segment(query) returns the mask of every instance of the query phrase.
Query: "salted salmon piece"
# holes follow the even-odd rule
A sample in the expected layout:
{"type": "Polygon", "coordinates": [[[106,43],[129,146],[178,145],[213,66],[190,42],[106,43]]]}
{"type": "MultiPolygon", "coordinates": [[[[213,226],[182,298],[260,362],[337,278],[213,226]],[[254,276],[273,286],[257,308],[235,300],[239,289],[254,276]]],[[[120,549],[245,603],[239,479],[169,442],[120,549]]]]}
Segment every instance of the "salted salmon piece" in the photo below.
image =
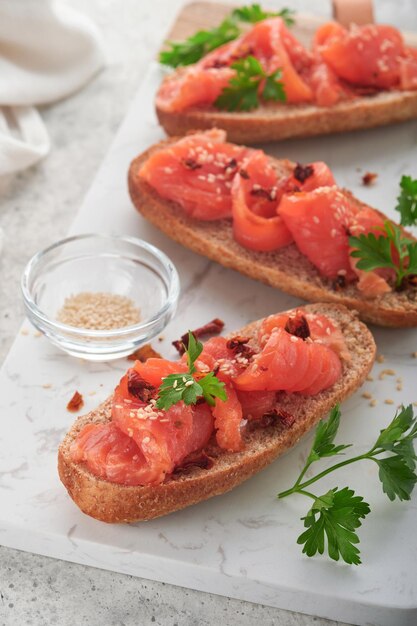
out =
{"type": "Polygon", "coordinates": [[[296,391],[311,396],[311,380],[314,380],[315,388],[317,393],[333,385],[340,377],[342,370],[340,359],[332,349],[319,343],[309,342],[288,333],[282,328],[278,328],[270,336],[262,351],[254,357],[253,361],[243,373],[233,381],[237,389],[250,391],[263,390],[280,390],[290,392],[296,391]],[[318,369],[321,373],[316,380],[318,369]]]}
{"type": "Polygon", "coordinates": [[[400,69],[400,83],[401,89],[406,90],[417,90],[417,49],[409,47],[406,47],[404,57],[399,59],[400,69]]]}
{"type": "Polygon", "coordinates": [[[154,188],[161,197],[178,203],[190,217],[200,220],[216,220],[231,217],[232,213],[231,187],[233,178],[245,156],[251,153],[251,149],[227,143],[225,132],[215,129],[188,136],[153,153],[145,162],[138,175],[154,188]]]}
{"type": "Polygon", "coordinates": [[[309,56],[307,52],[298,41],[294,47],[295,39],[287,29],[281,18],[277,17],[264,20],[255,25],[247,34],[242,37],[242,43],[251,49],[251,54],[259,60],[268,74],[281,68],[282,80],[286,96],[286,102],[293,104],[312,101],[313,94],[309,86],[302,78],[293,65],[293,61],[301,66],[309,56]]]}
{"type": "Polygon", "coordinates": [[[162,83],[156,97],[156,104],[158,108],[173,112],[180,111],[198,105],[210,104],[214,102],[229,83],[231,78],[235,75],[235,70],[228,67],[213,68],[204,68],[197,64],[183,69],[180,74],[167,77],[162,83]]]}
{"type": "Polygon", "coordinates": [[[120,431],[115,424],[109,422],[105,424],[89,424],[84,427],[71,447],[71,452],[74,462],[85,463],[90,471],[95,475],[111,482],[132,485],[141,484],[143,474],[144,458],[136,443],[131,438],[120,431]]]}
{"type": "Polygon", "coordinates": [[[292,333],[296,333],[300,338],[309,338],[314,342],[320,343],[329,347],[345,361],[350,362],[351,357],[342,333],[340,329],[328,318],[321,314],[306,313],[301,310],[296,310],[290,314],[276,314],[266,317],[260,326],[258,334],[258,340],[261,346],[265,346],[270,336],[277,328],[290,329],[292,333]]]}
{"type": "Polygon", "coordinates": [[[210,371],[215,371],[219,379],[225,382],[235,377],[244,369],[247,364],[247,359],[237,356],[235,351],[227,347],[228,342],[225,337],[220,336],[211,338],[203,344],[203,350],[195,364],[197,370],[204,374],[210,371]]]}
{"type": "Polygon", "coordinates": [[[323,59],[339,77],[354,85],[386,89],[399,85],[400,68],[399,59],[404,53],[404,44],[401,32],[390,26],[372,24],[361,26],[353,25],[350,30],[341,30],[339,26],[333,26],[325,25],[317,31],[316,40],[319,44],[318,49],[323,59]]]}
{"type": "Polygon", "coordinates": [[[158,358],[150,358],[145,362],[135,361],[133,368],[144,380],[157,389],[161,384],[163,378],[171,374],[179,373],[187,371],[187,367],[185,363],[180,363],[158,358]]]}
{"type": "Polygon", "coordinates": [[[237,396],[242,408],[243,417],[248,420],[254,420],[259,419],[276,407],[276,391],[248,391],[236,390],[237,396]]]}
{"type": "Polygon", "coordinates": [[[232,198],[233,234],[236,241],[245,248],[258,251],[272,251],[287,245],[292,242],[292,236],[282,219],[276,212],[285,180],[279,181],[266,155],[262,151],[256,151],[241,164],[246,176],[236,175],[233,181],[231,193],[232,198]]]}
{"type": "Polygon", "coordinates": [[[226,402],[216,397],[215,404],[212,410],[214,417],[214,424],[216,431],[216,441],[221,448],[229,451],[236,452],[243,448],[242,431],[242,427],[243,411],[236,392],[231,382],[225,382],[225,389],[227,396],[226,402]]]}
{"type": "Polygon", "coordinates": [[[298,248],[325,277],[335,278],[339,275],[344,275],[348,280],[356,277],[350,263],[348,237],[348,229],[357,209],[337,187],[321,187],[310,192],[302,192],[283,196],[278,211],[292,235],[298,248]]]}

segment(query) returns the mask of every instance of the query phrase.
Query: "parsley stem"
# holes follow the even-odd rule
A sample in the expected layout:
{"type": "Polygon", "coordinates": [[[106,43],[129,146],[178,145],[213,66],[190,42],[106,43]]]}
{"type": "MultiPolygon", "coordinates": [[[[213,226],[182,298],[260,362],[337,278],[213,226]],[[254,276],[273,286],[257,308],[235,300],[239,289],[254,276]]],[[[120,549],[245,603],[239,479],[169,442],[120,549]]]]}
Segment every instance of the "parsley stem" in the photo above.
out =
{"type": "MultiPolygon", "coordinates": [[[[278,494],[278,498],[283,498],[288,496],[294,493],[304,493],[304,488],[314,483],[333,471],[350,464],[360,460],[373,458],[371,455],[372,451],[366,453],[343,461],[330,467],[308,480],[303,483],[300,482],[300,479],[295,483],[293,487],[289,489],[278,494]]],[[[304,475],[307,468],[306,466],[301,474],[300,478],[304,475]]]]}
{"type": "Polygon", "coordinates": [[[318,498],[313,494],[310,492],[306,491],[302,489],[301,489],[296,492],[299,493],[299,494],[307,496],[315,500],[318,498]]]}

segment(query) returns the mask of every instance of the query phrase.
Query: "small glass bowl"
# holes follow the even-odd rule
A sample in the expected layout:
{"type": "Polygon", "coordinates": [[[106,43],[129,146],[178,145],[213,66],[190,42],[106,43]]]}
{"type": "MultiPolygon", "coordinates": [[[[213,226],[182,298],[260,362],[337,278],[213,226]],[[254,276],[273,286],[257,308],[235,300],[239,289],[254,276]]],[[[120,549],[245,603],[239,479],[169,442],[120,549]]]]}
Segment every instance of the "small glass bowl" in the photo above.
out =
{"type": "Polygon", "coordinates": [[[26,311],[31,323],[57,347],[74,356],[96,361],[111,360],[128,355],[162,331],[174,315],[180,291],[179,277],[174,265],[166,255],[154,246],[136,238],[101,234],[84,234],[64,239],[36,254],[27,264],[22,277],[21,285],[26,311]],[[56,319],[65,299],[81,292],[105,292],[129,297],[141,312],[141,321],[137,324],[110,330],[95,330],[75,327],[60,322],[56,319]]]}

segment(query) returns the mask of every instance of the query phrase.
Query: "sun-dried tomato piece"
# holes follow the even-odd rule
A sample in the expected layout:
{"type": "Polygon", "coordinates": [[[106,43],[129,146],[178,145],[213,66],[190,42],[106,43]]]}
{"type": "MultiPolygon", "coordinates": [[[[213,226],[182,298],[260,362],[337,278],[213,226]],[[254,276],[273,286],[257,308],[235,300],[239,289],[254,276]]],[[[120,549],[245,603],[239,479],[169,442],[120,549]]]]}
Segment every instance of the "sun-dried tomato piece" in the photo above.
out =
{"type": "Polygon", "coordinates": [[[310,336],[310,329],[306,317],[303,315],[298,315],[295,317],[289,317],[287,322],[285,326],[285,330],[290,334],[300,338],[305,339],[310,336]]]}
{"type": "Polygon", "coordinates": [[[137,398],[141,401],[148,403],[156,394],[156,388],[143,379],[137,371],[132,368],[128,370],[128,377],[127,381],[128,392],[132,395],[137,398]]]}
{"type": "Polygon", "coordinates": [[[188,472],[194,468],[207,469],[207,470],[212,468],[214,464],[213,459],[204,452],[199,452],[197,453],[193,453],[187,457],[180,465],[176,467],[173,474],[177,475],[188,472]]]}
{"type": "Polygon", "coordinates": [[[295,179],[302,183],[304,183],[308,178],[314,174],[314,169],[312,165],[305,165],[305,166],[299,163],[298,162],[294,169],[293,174],[295,179]]]}
{"type": "MultiPolygon", "coordinates": [[[[201,337],[213,334],[218,334],[223,330],[224,326],[224,322],[217,318],[216,318],[201,327],[191,331],[195,338],[197,339],[201,337]]],[[[188,332],[181,336],[180,340],[173,341],[172,344],[176,349],[180,355],[183,355],[185,351],[185,348],[188,348],[188,332]]]]}
{"type": "Polygon", "coordinates": [[[84,403],[83,396],[77,391],[75,391],[72,397],[68,403],[67,406],[67,410],[71,412],[76,412],[80,410],[84,405],[84,403]]]}
{"type": "Polygon", "coordinates": [[[161,358],[161,354],[154,350],[151,344],[145,344],[138,349],[133,353],[127,357],[128,360],[146,362],[150,358],[161,358]]]}
{"type": "Polygon", "coordinates": [[[366,172],[362,177],[362,181],[363,185],[368,186],[372,185],[376,180],[378,177],[378,173],[366,172]]]}
{"type": "Polygon", "coordinates": [[[248,344],[249,338],[247,337],[236,336],[231,339],[227,341],[226,347],[231,350],[236,354],[241,354],[247,358],[249,358],[255,354],[255,352],[248,344]]]}

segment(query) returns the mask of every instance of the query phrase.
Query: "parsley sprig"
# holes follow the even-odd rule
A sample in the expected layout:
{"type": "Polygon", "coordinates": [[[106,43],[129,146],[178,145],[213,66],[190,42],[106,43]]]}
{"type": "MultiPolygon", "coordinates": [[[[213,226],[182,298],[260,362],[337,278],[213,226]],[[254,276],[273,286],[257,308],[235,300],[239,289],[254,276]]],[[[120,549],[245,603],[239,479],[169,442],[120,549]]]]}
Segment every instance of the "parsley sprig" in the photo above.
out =
{"type": "Polygon", "coordinates": [[[184,346],[187,359],[188,373],[172,374],[162,379],[158,397],[156,404],[157,408],[167,410],[176,403],[182,401],[187,405],[196,404],[197,400],[202,397],[209,405],[214,406],[216,397],[224,401],[228,398],[224,389],[225,385],[215,376],[214,372],[210,372],[203,376],[199,375],[195,367],[195,363],[203,349],[202,343],[196,340],[192,332],[189,330],[188,339],[188,347],[184,346]]]}
{"type": "Polygon", "coordinates": [[[309,557],[324,553],[327,539],[327,550],[330,557],[336,561],[340,558],[348,564],[360,564],[359,538],[355,530],[361,526],[363,520],[371,511],[369,504],[348,487],[331,489],[323,495],[317,496],[306,490],[309,486],[331,472],[358,461],[371,460],[378,465],[382,490],[390,500],[409,500],[417,479],[415,470],[417,457],[414,448],[414,440],[417,436],[417,418],[413,415],[412,405],[401,408],[389,425],[381,431],[374,446],[366,453],[346,459],[326,469],[310,479],[303,481],[304,476],[312,464],[323,458],[339,455],[351,445],[337,445],[333,443],[338,430],[340,419],[340,410],[338,406],[333,408],[327,421],[319,424],[316,430],[314,441],[305,465],[293,487],[277,495],[280,499],[295,493],[302,494],[314,500],[309,512],[303,518],[305,530],[298,538],[297,543],[303,545],[303,552],[309,557]]]}
{"type": "Polygon", "coordinates": [[[209,52],[226,43],[237,38],[240,34],[240,30],[234,19],[228,17],[218,26],[209,30],[201,30],[196,33],[183,42],[167,42],[171,49],[161,51],[159,58],[160,63],[174,68],[192,64],[199,60],[209,52]]]}
{"type": "Polygon", "coordinates": [[[391,222],[386,221],[382,230],[382,235],[377,237],[374,233],[361,234],[357,237],[353,236],[349,237],[349,245],[355,249],[351,252],[351,256],[358,259],[357,268],[361,270],[370,271],[382,268],[389,268],[394,270],[396,276],[395,281],[396,288],[402,287],[404,279],[408,276],[417,274],[417,242],[414,241],[404,236],[401,229],[391,222]]]}
{"type": "Polygon", "coordinates": [[[398,204],[395,208],[400,212],[401,218],[400,223],[405,226],[417,224],[417,179],[411,179],[413,177],[404,175],[401,179],[400,184],[400,194],[397,199],[398,204]]]}
{"type": "Polygon", "coordinates": [[[170,48],[161,52],[159,58],[160,63],[173,67],[183,66],[195,63],[209,52],[228,42],[237,38],[242,33],[238,22],[244,22],[255,23],[273,16],[281,16],[288,27],[294,23],[292,10],[285,8],[277,12],[264,12],[258,3],[247,6],[235,9],[229,16],[224,19],[220,25],[208,30],[201,30],[182,42],[167,42],[170,48]]]}
{"type": "Polygon", "coordinates": [[[239,60],[232,64],[230,67],[236,70],[236,75],[230,79],[229,83],[222,91],[220,95],[214,103],[216,107],[230,111],[247,111],[258,107],[260,103],[258,98],[261,96],[263,100],[285,101],[286,97],[283,85],[280,81],[281,75],[281,70],[279,69],[269,75],[267,75],[259,61],[254,56],[249,56],[239,60]]]}
{"type": "Polygon", "coordinates": [[[277,12],[264,11],[259,4],[250,4],[252,5],[236,8],[232,13],[232,17],[241,22],[256,23],[270,17],[276,17],[278,16],[282,18],[287,26],[292,26],[295,21],[293,17],[294,13],[294,10],[284,8],[277,12]]]}

